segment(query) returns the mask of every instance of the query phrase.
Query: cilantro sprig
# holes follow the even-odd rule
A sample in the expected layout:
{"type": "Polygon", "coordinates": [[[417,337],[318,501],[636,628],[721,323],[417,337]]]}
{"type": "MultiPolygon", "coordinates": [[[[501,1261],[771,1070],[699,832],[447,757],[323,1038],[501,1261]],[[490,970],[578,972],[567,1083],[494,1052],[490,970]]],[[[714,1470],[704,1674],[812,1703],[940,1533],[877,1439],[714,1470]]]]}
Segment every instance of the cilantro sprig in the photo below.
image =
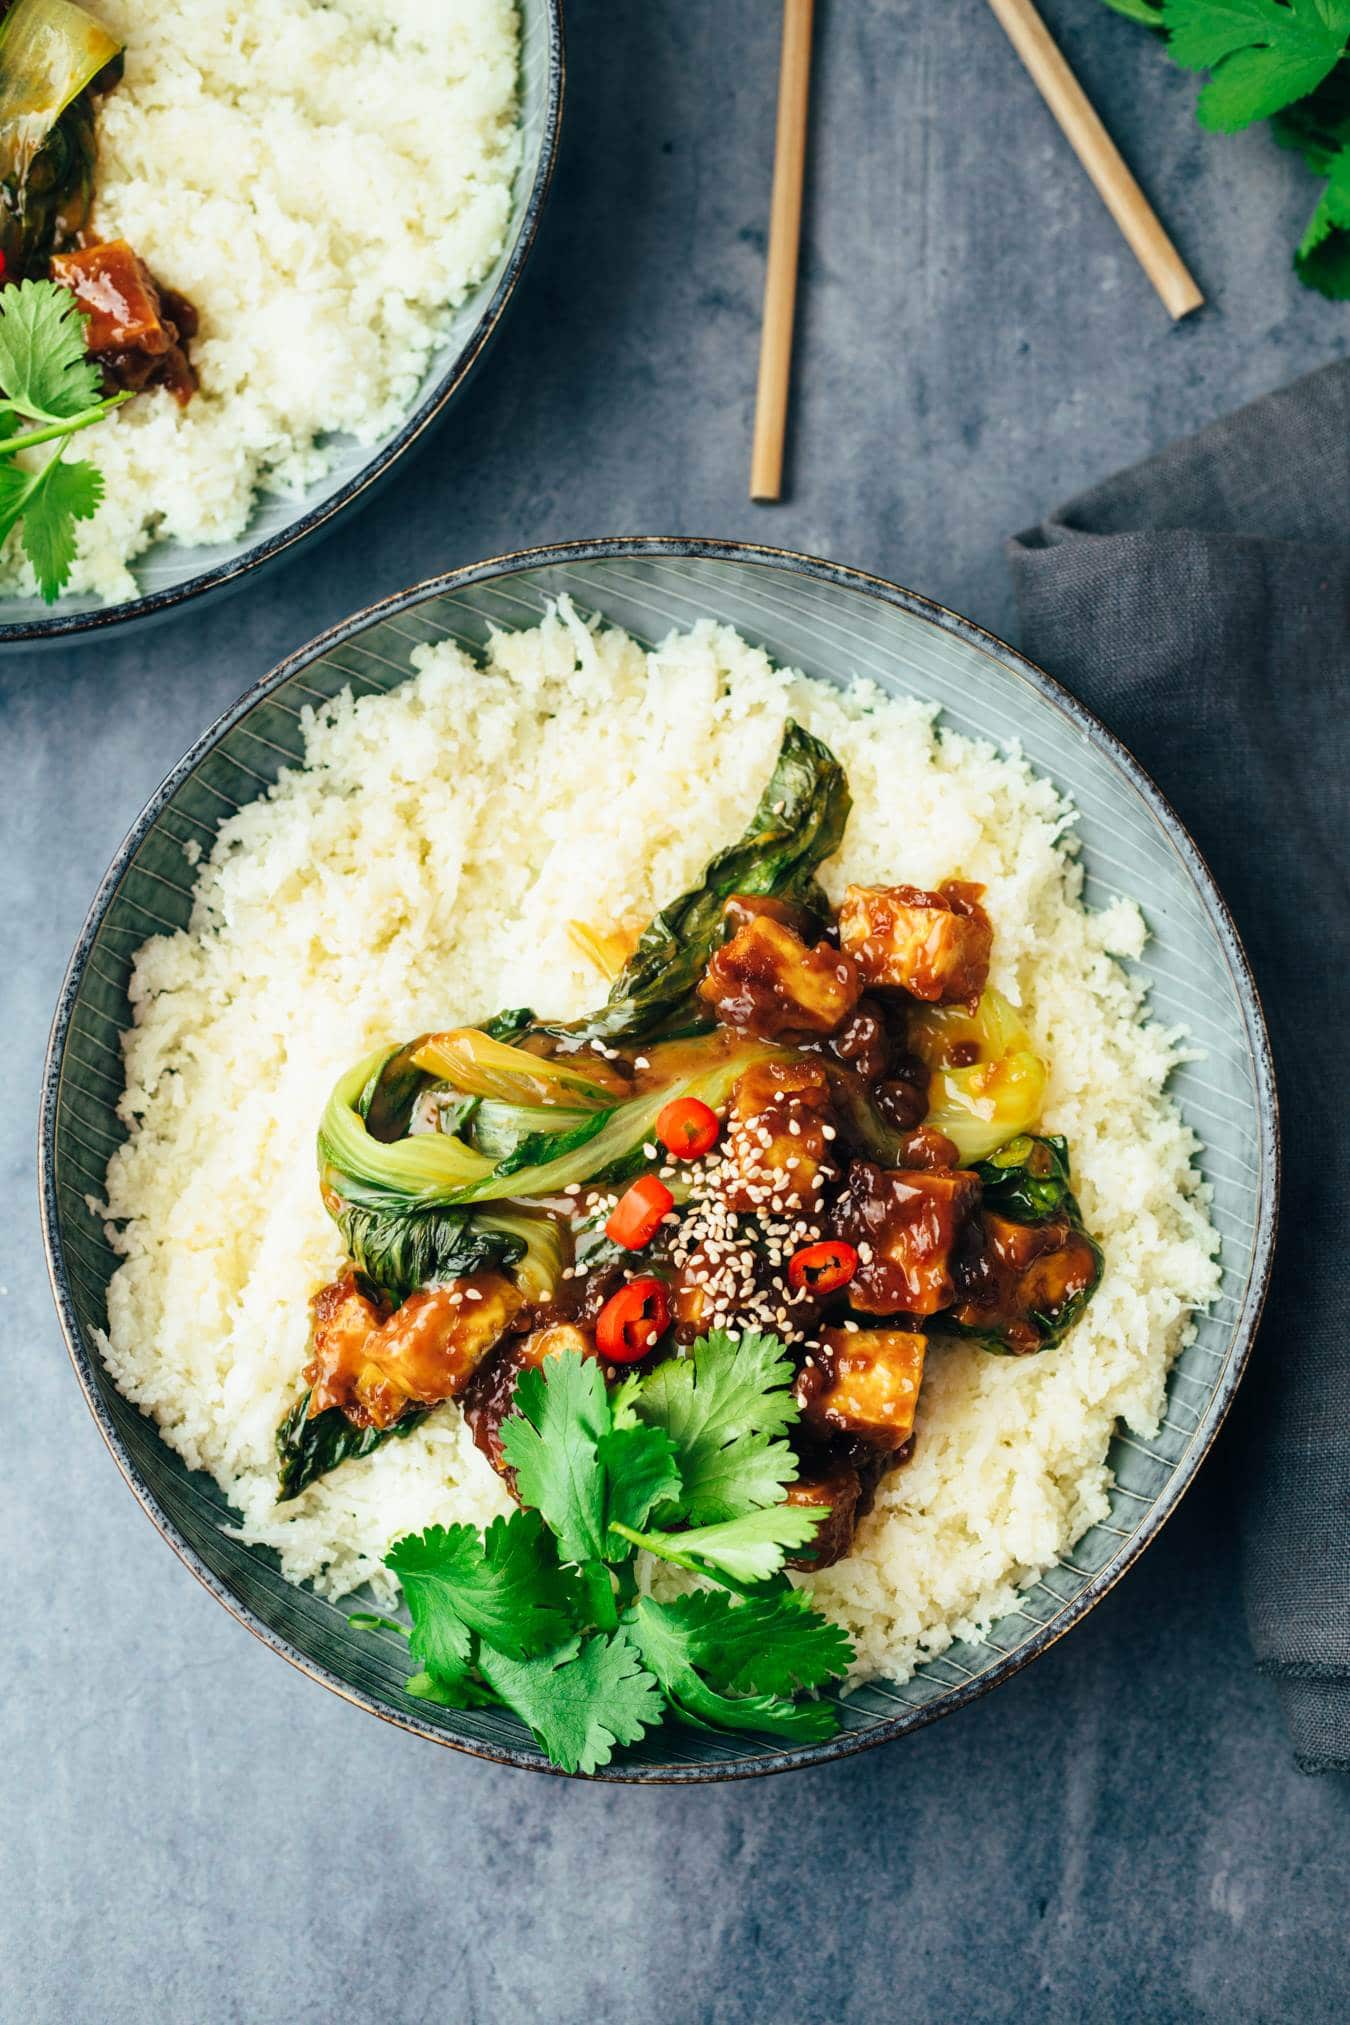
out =
{"type": "Polygon", "coordinates": [[[1350,299],[1350,6],[1350,0],[1155,0],[1104,0],[1113,10],[1166,36],[1169,54],[1183,68],[1210,73],[1197,101],[1198,122],[1210,131],[1229,134],[1268,119],[1278,144],[1294,150],[1326,184],[1293,261],[1304,283],[1335,299],[1350,299]]]}
{"type": "Polygon", "coordinates": [[[808,1550],[824,1511],[785,1502],[797,1465],[784,1435],[797,1416],[790,1361],[776,1336],[717,1332],[697,1341],[689,1358],[671,1361],[608,1392],[599,1363],[570,1351],[523,1375],[500,1436],[524,1508],[480,1532],[470,1526],[434,1527],[395,1542],[385,1563],[399,1579],[412,1624],[362,1614],[352,1624],[401,1632],[420,1668],[406,1683],[410,1694],[450,1707],[503,1704],[520,1715],[552,1762],[567,1772],[593,1772],[666,1718],[722,1732],[752,1731],[802,1743],[833,1735],[838,1714],[817,1692],[844,1674],[854,1657],[850,1641],[782,1573],[786,1555],[808,1550]],[[633,1558],[638,1548],[714,1584],[666,1602],[640,1592],[633,1558]]]}
{"type": "Polygon", "coordinates": [[[22,543],[45,601],[54,601],[69,578],[75,552],[75,522],[92,517],[103,497],[103,477],[91,463],[63,461],[66,439],[98,422],[131,396],[126,391],[105,397],[99,368],[85,355],[86,324],[70,291],[50,281],[26,281],[0,289],[0,542],[22,522],[22,543]],[[58,447],[36,470],[17,463],[17,453],[50,443],[58,447]]]}

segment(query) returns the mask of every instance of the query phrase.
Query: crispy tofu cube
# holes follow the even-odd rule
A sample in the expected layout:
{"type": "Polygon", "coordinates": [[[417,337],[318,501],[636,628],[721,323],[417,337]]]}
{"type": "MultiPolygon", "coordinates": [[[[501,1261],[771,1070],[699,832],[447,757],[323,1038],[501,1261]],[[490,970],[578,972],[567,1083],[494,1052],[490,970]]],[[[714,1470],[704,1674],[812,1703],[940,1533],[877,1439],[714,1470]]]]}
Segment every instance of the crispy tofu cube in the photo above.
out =
{"type": "Polygon", "coordinates": [[[821,1206],[826,1183],[838,1175],[831,1154],[835,1131],[824,1068],[812,1062],[762,1062],[748,1068],[735,1087],[729,1115],[719,1185],[731,1209],[742,1212],[811,1211],[821,1206]]]}
{"type": "Polygon", "coordinates": [[[927,1340],[921,1334],[894,1329],[856,1330],[829,1327],[822,1332],[822,1352],[798,1375],[796,1394],[807,1422],[828,1435],[844,1434],[886,1452],[901,1448],[913,1432],[927,1340]]]}
{"type": "Polygon", "coordinates": [[[957,1298],[951,1271],[953,1249],[968,1219],[978,1207],[981,1192],[978,1177],[968,1170],[884,1170],[870,1162],[855,1161],[850,1166],[846,1190],[833,1208],[835,1232],[858,1250],[860,1263],[849,1289],[850,1305],[864,1313],[930,1315],[957,1298]]]}
{"type": "Polygon", "coordinates": [[[984,888],[948,880],[936,893],[910,886],[875,888],[849,885],[838,917],[841,948],[852,958],[864,987],[893,987],[927,1003],[975,1003],[987,982],[993,927],[978,901],[984,888]]]}
{"type": "Polygon", "coordinates": [[[90,353],[133,350],[150,354],[166,353],[176,337],[164,328],[158,291],[142,261],[127,242],[120,239],[53,256],[51,264],[52,279],[73,292],[80,310],[88,319],[86,347],[90,353]]]}
{"type": "Polygon", "coordinates": [[[770,1038],[789,1032],[831,1034],[850,1016],[862,989],[852,960],[823,941],[811,949],[794,929],[765,912],[748,918],[710,960],[697,990],[723,1023],[770,1038]]]}
{"type": "Polygon", "coordinates": [[[786,1504],[807,1509],[828,1507],[828,1515],[818,1527],[813,1541],[797,1555],[789,1558],[788,1565],[805,1570],[820,1569],[830,1566],[844,1557],[851,1547],[862,1488],[859,1471],[849,1461],[808,1467],[804,1465],[801,1477],[787,1487],[786,1504]]]}

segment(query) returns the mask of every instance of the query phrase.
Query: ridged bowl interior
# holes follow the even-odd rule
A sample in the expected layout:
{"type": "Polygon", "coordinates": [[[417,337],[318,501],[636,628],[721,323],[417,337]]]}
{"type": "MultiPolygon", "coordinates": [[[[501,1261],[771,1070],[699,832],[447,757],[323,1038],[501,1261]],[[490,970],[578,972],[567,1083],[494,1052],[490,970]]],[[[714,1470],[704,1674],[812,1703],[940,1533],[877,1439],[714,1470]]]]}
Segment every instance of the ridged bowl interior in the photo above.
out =
{"type": "Polygon", "coordinates": [[[1275,1107],[1262,1017],[1232,924],[1193,845],[1142,771],[1090,716],[1012,650],[915,595],[824,563],[709,542],[586,543],[463,570],[390,600],[302,651],[242,699],[179,766],[137,824],[95,902],[58,1010],[44,1096],[43,1187],[52,1275],[75,1365],[96,1416],[127,1477],[162,1530],[222,1601],[286,1656],[352,1699],[426,1736],[523,1765],[544,1765],[520,1723],[501,1710],[444,1711],[404,1696],[405,1655],[396,1642],[349,1631],[342,1608],[283,1581],[269,1553],[245,1548],[221,1529],[230,1514],[214,1483],[190,1473],[106,1377],[94,1344],[115,1259],[85,1198],[101,1190],[106,1160],[122,1134],[116,1118],[130,959],[143,938],[187,923],[191,879],[183,844],[208,845],[221,818],[262,792],[284,764],[301,757],[300,711],[341,691],[385,692],[403,680],[412,646],[449,637],[477,649],[491,628],[529,627],[559,592],[654,645],[669,629],[715,613],[783,663],[835,684],[862,673],[893,693],[937,700],[949,726],[1019,747],[1078,807],[1090,906],[1124,893],[1142,902],[1153,934],[1142,963],[1156,1019],[1187,1028],[1204,1055],[1179,1069],[1172,1087],[1205,1146],[1203,1164],[1222,1241],[1222,1292],[1172,1371],[1166,1416],[1154,1440],[1119,1434],[1110,1457],[1116,1480],[1109,1516],[1027,1592],[982,1643],[955,1645],[903,1684],[872,1683],[842,1700],[840,1739],[801,1751],[667,1727],[626,1756],[609,1777],[690,1780],[780,1769],[865,1746],[945,1713],[1016,1669],[1079,1618],[1158,1528],[1200,1462],[1237,1384],[1263,1296],[1274,1225],[1277,1163],[1275,1107]]]}
{"type": "Polygon", "coordinates": [[[327,439],[333,454],[330,470],[300,497],[261,494],[245,532],[232,542],[190,547],[171,540],[159,541],[132,564],[141,595],[112,607],[90,594],[71,594],[50,607],[35,597],[0,596],[0,645],[37,642],[149,618],[210,590],[219,589],[325,524],[387,470],[454,394],[494,331],[532,244],[556,152],[563,88],[562,0],[516,0],[521,22],[521,155],[513,189],[512,211],[503,246],[492,269],[451,315],[407,419],[373,445],[341,435],[327,439]]]}

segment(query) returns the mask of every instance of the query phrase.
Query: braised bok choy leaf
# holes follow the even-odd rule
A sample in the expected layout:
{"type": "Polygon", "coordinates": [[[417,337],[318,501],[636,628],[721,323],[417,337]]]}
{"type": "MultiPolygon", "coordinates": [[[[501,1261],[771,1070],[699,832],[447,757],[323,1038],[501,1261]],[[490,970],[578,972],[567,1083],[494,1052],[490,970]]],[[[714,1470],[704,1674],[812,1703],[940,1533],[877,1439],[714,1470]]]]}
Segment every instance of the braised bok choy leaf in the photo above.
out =
{"type": "Polygon", "coordinates": [[[68,0],[17,0],[0,23],[0,242],[8,280],[42,276],[59,241],[73,239],[87,222],[91,205],[95,154],[94,116],[87,88],[120,57],[121,45],[94,17],[68,0]]]}
{"type": "Polygon", "coordinates": [[[709,1025],[706,1008],[699,1008],[693,994],[710,956],[723,940],[725,903],[734,894],[772,896],[826,915],[829,906],[815,879],[818,867],[840,847],[852,803],[844,769],[825,743],[789,719],[772,774],[744,837],[712,858],[699,885],[665,907],[645,929],[631,958],[616,978],[604,1007],[586,1020],[541,1029],[574,1040],[633,1041],[709,1025]]]}
{"type": "Polygon", "coordinates": [[[336,1406],[310,1417],[308,1413],[310,1394],[307,1390],[280,1423],[275,1437],[279,1464],[278,1502],[289,1502],[301,1494],[309,1485],[345,1461],[365,1456],[393,1437],[405,1437],[427,1417],[428,1408],[414,1406],[388,1428],[358,1427],[336,1406]]]}

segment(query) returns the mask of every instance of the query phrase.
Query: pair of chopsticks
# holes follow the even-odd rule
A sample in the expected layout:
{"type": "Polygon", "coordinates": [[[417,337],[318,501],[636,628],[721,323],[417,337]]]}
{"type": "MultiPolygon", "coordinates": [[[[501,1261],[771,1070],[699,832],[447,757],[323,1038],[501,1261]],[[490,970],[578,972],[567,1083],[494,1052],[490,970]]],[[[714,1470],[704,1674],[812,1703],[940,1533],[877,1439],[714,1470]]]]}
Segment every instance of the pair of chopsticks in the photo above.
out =
{"type": "MultiPolygon", "coordinates": [[[[773,501],[780,498],[793,334],[807,128],[814,0],[785,0],[773,186],[750,489],[753,501],[773,501]]],[[[1203,304],[1202,294],[1037,13],[1031,0],[988,0],[991,7],[1120,230],[1174,320],[1185,316],[1203,304]]]]}

